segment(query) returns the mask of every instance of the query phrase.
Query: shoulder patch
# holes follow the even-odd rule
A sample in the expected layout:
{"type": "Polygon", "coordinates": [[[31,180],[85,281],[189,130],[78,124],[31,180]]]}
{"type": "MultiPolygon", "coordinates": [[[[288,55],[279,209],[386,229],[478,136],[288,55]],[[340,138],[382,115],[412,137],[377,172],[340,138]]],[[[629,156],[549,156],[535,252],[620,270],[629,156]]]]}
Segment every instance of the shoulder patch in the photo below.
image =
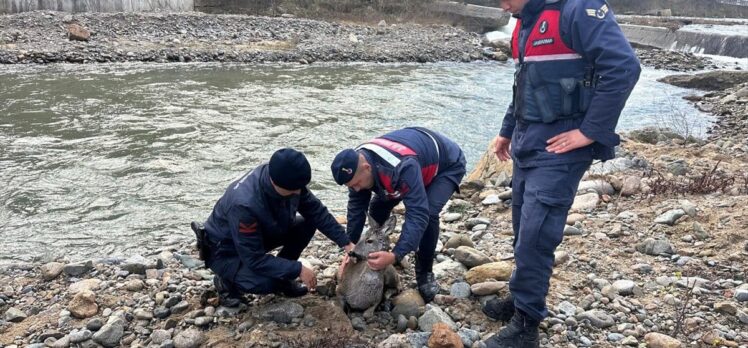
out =
{"type": "Polygon", "coordinates": [[[609,11],[609,8],[607,4],[603,4],[599,9],[586,9],[586,12],[588,16],[593,17],[600,19],[604,19],[609,11]]]}
{"type": "Polygon", "coordinates": [[[258,227],[258,223],[256,222],[248,223],[244,223],[240,222],[239,225],[239,233],[247,234],[251,234],[257,232],[258,227]]]}

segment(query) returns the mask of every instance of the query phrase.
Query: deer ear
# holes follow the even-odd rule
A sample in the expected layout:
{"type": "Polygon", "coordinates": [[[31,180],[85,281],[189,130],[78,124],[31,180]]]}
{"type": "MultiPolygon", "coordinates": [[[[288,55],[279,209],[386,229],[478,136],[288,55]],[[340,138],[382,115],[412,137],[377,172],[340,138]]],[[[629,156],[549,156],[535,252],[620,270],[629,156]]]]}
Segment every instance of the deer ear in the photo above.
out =
{"type": "Polygon", "coordinates": [[[368,224],[370,229],[378,229],[380,226],[371,216],[368,212],[366,213],[368,224]]]}
{"type": "Polygon", "coordinates": [[[393,213],[385,222],[383,225],[384,226],[383,231],[387,234],[391,233],[394,231],[397,224],[397,219],[396,217],[393,213]]]}

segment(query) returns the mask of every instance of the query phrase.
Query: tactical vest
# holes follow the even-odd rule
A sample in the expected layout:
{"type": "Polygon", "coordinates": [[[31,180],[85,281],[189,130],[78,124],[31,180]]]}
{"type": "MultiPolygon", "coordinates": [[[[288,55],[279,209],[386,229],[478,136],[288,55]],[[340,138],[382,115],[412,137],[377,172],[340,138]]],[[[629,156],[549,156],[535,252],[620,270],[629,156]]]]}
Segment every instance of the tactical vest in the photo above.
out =
{"type": "Polygon", "coordinates": [[[514,117],[525,122],[536,122],[550,123],[557,120],[583,117],[592,98],[594,86],[594,71],[592,66],[579,54],[566,45],[562,39],[560,30],[561,10],[565,1],[547,0],[545,7],[539,15],[528,35],[524,48],[520,47],[520,35],[523,21],[518,18],[512,37],[512,53],[515,64],[515,77],[513,89],[514,117]]]}
{"type": "MultiPolygon", "coordinates": [[[[418,155],[413,149],[403,144],[382,138],[376,138],[357,147],[357,150],[362,149],[366,149],[371,151],[393,168],[396,168],[401,162],[404,157],[418,155]]],[[[388,199],[401,199],[406,192],[403,192],[393,185],[393,177],[394,171],[383,168],[379,168],[378,173],[378,177],[388,199]]],[[[440,149],[439,144],[435,137],[426,131],[421,129],[416,128],[432,140],[436,149],[437,159],[436,163],[421,166],[421,174],[423,183],[426,188],[437,175],[439,170],[439,161],[438,163],[440,149]]]]}

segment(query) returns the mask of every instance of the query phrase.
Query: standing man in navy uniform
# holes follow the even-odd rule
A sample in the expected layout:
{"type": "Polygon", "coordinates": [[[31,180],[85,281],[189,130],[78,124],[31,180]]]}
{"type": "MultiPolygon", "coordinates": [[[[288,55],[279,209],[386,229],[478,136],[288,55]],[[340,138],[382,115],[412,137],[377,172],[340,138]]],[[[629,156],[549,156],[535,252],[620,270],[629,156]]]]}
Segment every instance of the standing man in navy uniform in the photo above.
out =
{"type": "Polygon", "coordinates": [[[260,165],[229,185],[223,196],[219,199],[205,225],[205,244],[209,250],[206,265],[215,272],[214,282],[223,306],[238,306],[243,293],[265,294],[278,292],[289,297],[299,297],[316,287],[316,276],[314,271],[304,266],[297,260],[312,238],[317,229],[346,251],[352,250],[353,246],[343,228],[334,218],[327,209],[306,187],[312,178],[310,164],[302,153],[290,148],[284,148],[275,152],[268,163],[260,165]],[[282,247],[276,257],[268,253],[278,246],[282,247]],[[295,282],[299,277],[304,286],[295,282]]]}
{"type": "Polygon", "coordinates": [[[367,209],[374,220],[381,224],[388,218],[393,208],[400,202],[404,202],[406,213],[401,235],[392,252],[384,251],[371,254],[367,263],[372,269],[379,270],[399,261],[407,254],[416,250],[416,278],[419,292],[426,302],[433,300],[439,289],[432,272],[432,268],[439,231],[439,213],[453,193],[458,190],[461,181],[466,172],[466,161],[462,151],[458,145],[439,133],[424,128],[414,127],[393,131],[361,145],[357,148],[344,150],[336,156],[331,166],[333,177],[338,184],[349,186],[349,197],[347,213],[347,232],[354,244],[359,240],[365,221],[367,209]]]}
{"type": "MultiPolygon", "coordinates": [[[[621,141],[615,130],[622,109],[637,81],[641,70],[639,61],[617,23],[607,3],[602,0],[501,0],[501,7],[518,18],[512,38],[512,50],[516,68],[512,102],[509,106],[496,142],[495,153],[501,161],[513,159],[512,214],[516,268],[509,283],[515,309],[509,324],[486,342],[488,347],[522,348],[539,346],[537,325],[547,316],[546,301],[556,248],[562,240],[565,221],[582,176],[594,159],[607,160],[614,158],[614,148],[621,141]]],[[[500,317],[502,306],[501,300],[487,302],[483,312],[495,318],[500,317]]]]}

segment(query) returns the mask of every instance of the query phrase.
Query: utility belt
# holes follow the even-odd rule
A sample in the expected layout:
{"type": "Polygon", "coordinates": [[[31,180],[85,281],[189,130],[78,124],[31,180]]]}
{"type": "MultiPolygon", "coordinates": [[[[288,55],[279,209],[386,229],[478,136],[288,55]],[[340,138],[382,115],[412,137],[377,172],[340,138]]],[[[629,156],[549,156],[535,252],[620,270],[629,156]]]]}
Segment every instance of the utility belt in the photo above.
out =
{"type": "MultiPolygon", "coordinates": [[[[536,70],[534,65],[529,68],[521,67],[519,71],[525,68],[528,79],[524,82],[530,84],[524,91],[523,98],[525,105],[521,112],[517,114],[517,119],[522,122],[529,123],[551,123],[561,120],[583,118],[588,110],[596,85],[596,80],[594,69],[590,67],[584,69],[584,74],[583,78],[575,77],[566,77],[553,80],[546,79],[536,70]]],[[[515,84],[513,93],[523,93],[517,89],[517,85],[515,84]]]]}

